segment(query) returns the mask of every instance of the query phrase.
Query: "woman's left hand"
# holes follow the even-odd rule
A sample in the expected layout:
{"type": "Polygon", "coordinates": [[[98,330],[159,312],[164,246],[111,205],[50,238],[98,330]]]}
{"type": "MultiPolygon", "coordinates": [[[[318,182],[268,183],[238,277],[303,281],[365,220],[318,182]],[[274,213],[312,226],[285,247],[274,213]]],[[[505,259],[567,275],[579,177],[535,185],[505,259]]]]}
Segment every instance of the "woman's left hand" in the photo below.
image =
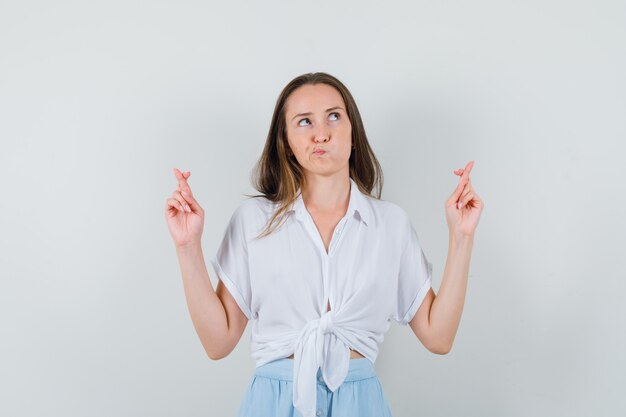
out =
{"type": "Polygon", "coordinates": [[[446,202],[445,207],[446,219],[448,224],[450,235],[459,238],[469,236],[473,236],[483,209],[484,205],[482,201],[475,192],[472,186],[469,175],[475,161],[470,161],[464,169],[458,169],[453,172],[461,177],[458,186],[446,202]]]}

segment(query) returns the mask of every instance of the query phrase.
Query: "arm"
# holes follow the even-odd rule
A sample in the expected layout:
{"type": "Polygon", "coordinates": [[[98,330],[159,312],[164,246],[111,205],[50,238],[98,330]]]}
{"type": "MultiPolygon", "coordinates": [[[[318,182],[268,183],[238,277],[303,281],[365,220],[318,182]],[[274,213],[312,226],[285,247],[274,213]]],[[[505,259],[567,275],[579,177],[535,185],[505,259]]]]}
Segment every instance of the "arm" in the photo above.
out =
{"type": "Polygon", "coordinates": [[[220,280],[216,292],[210,281],[200,243],[196,243],[186,246],[177,247],[176,250],[182,275],[185,294],[188,307],[194,327],[208,356],[215,360],[225,357],[232,351],[240,339],[247,324],[248,319],[239,308],[235,301],[220,280]]]}
{"type": "Polygon", "coordinates": [[[445,354],[450,351],[460,322],[465,296],[474,235],[479,219],[484,208],[484,202],[475,192],[470,180],[469,175],[474,165],[474,161],[470,161],[463,169],[458,169],[453,172],[461,177],[455,190],[445,203],[446,219],[449,229],[449,242],[448,255],[439,294],[435,296],[432,290],[427,294],[414,318],[409,322],[414,332],[427,348],[435,353],[445,354]]]}
{"type": "Polygon", "coordinates": [[[431,352],[439,354],[446,354],[450,351],[459,326],[465,298],[471,254],[473,243],[473,236],[454,237],[451,233],[450,236],[448,254],[441,285],[437,296],[431,288],[414,317],[409,324],[415,334],[431,352]]]}

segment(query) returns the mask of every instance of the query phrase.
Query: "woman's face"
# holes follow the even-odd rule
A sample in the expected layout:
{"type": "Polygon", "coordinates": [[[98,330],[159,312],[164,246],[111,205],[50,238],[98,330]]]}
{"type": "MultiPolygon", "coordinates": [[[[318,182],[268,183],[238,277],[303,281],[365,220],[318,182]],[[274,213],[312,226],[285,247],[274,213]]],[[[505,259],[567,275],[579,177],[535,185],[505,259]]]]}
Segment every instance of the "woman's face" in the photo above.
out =
{"type": "Polygon", "coordinates": [[[334,87],[321,83],[319,84],[302,86],[292,92],[285,104],[286,127],[288,143],[298,162],[307,174],[314,174],[327,175],[336,173],[342,170],[349,172],[349,160],[352,145],[351,124],[346,111],[344,102],[339,92],[334,87]],[[319,150],[325,151],[322,153],[315,152],[319,150]]]}

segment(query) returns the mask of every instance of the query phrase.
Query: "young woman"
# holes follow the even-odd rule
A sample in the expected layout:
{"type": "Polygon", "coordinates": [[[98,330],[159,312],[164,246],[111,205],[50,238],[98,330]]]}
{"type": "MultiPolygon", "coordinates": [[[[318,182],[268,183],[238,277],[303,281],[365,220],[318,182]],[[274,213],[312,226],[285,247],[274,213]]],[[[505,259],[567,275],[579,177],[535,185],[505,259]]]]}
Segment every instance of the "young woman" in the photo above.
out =
{"type": "Polygon", "coordinates": [[[449,231],[449,250],[440,290],[436,296],[432,288],[432,264],[427,260],[407,213],[398,205],[381,199],[382,170],[369,144],[357,106],[350,92],[337,78],[325,73],[308,73],[295,78],[283,89],[276,104],[264,149],[258,164],[255,188],[261,193],[243,201],[232,214],[216,255],[210,259],[219,280],[216,291],[211,285],[201,249],[204,213],[188,185],[189,172],[174,171],[179,187],[166,202],[166,221],[175,244],[193,324],[210,359],[222,359],[235,348],[249,320],[253,320],[251,346],[256,368],[238,412],[240,417],[392,416],[373,365],[391,320],[409,326],[425,347],[433,353],[444,354],[451,350],[463,308],[474,233],[484,205],[472,187],[470,177],[473,161],[453,172],[460,177],[458,185],[444,205],[449,231]],[[376,184],[377,197],[370,195],[376,184]]]}

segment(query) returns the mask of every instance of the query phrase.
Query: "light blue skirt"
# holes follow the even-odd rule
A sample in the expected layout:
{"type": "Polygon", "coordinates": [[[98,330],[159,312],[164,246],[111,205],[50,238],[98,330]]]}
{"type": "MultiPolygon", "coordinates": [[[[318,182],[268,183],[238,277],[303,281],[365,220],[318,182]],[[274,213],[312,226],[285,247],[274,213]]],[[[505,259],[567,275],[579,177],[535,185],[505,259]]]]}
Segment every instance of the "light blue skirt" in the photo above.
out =
{"type": "MultiPolygon", "coordinates": [[[[327,386],[321,377],[321,369],[317,374],[317,417],[393,417],[372,363],[366,358],[356,358],[350,360],[349,371],[342,385],[333,393],[327,386]]],[[[293,359],[282,358],[257,367],[246,389],[244,399],[238,411],[238,417],[302,417],[301,413],[292,404],[293,359]]]]}

